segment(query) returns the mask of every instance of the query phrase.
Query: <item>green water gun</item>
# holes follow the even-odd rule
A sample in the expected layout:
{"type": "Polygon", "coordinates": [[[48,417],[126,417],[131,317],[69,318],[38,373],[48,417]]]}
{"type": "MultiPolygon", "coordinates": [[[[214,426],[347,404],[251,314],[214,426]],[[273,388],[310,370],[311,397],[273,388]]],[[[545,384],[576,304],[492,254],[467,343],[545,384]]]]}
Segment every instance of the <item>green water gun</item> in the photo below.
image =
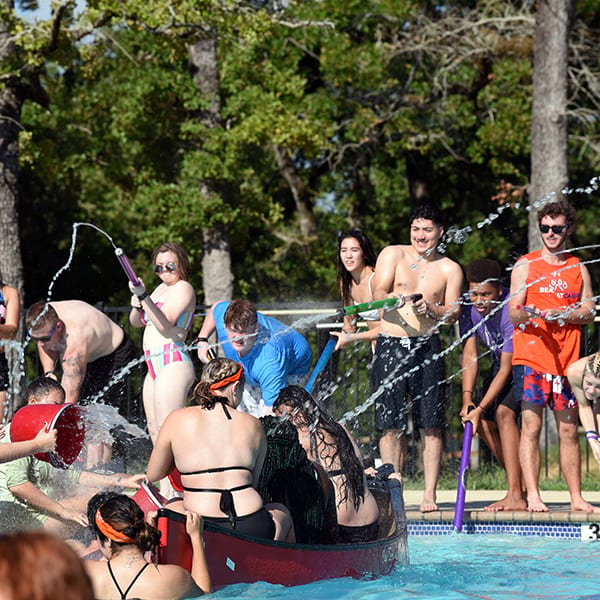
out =
{"type": "Polygon", "coordinates": [[[388,310],[396,308],[400,308],[405,305],[408,300],[412,302],[420,300],[424,295],[417,293],[404,296],[392,297],[380,300],[377,300],[365,303],[352,305],[343,307],[337,311],[336,316],[340,319],[346,316],[355,315],[362,312],[381,309],[388,310]]]}

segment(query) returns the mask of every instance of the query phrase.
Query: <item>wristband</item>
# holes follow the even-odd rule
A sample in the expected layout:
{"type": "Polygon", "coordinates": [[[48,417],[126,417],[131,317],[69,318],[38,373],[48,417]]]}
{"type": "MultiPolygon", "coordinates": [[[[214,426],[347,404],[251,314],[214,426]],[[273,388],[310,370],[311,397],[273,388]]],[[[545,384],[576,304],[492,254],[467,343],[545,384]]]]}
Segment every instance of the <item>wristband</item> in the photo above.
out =
{"type": "Polygon", "coordinates": [[[201,342],[208,343],[209,341],[207,337],[197,336],[193,341],[193,343],[199,343],[201,342]]]}
{"type": "Polygon", "coordinates": [[[473,391],[473,390],[462,390],[463,395],[465,393],[471,393],[472,395],[473,391]]]}
{"type": "Polygon", "coordinates": [[[46,377],[50,377],[48,376],[54,375],[54,371],[51,370],[49,371],[44,372],[43,376],[46,377]]]}
{"type": "Polygon", "coordinates": [[[146,299],[149,295],[150,294],[146,291],[145,290],[142,294],[137,296],[139,301],[141,302],[146,299]]]}
{"type": "Polygon", "coordinates": [[[593,430],[590,430],[585,432],[586,439],[589,441],[590,440],[594,440],[598,441],[599,437],[597,432],[593,430]]]}

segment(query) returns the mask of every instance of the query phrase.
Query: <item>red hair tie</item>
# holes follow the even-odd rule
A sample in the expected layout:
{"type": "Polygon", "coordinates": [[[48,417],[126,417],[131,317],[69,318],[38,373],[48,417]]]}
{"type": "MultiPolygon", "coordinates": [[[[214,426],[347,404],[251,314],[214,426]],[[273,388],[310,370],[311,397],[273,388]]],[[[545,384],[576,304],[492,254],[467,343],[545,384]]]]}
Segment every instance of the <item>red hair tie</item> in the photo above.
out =
{"type": "Polygon", "coordinates": [[[135,543],[135,540],[131,538],[125,534],[116,530],[108,523],[104,520],[102,516],[99,508],[95,515],[95,522],[97,527],[102,534],[109,539],[116,542],[123,543],[135,543]]]}
{"type": "Polygon", "coordinates": [[[242,365],[238,363],[240,369],[236,373],[221,380],[214,382],[209,385],[209,389],[212,393],[216,390],[226,386],[232,383],[239,381],[244,371],[242,365]]]}

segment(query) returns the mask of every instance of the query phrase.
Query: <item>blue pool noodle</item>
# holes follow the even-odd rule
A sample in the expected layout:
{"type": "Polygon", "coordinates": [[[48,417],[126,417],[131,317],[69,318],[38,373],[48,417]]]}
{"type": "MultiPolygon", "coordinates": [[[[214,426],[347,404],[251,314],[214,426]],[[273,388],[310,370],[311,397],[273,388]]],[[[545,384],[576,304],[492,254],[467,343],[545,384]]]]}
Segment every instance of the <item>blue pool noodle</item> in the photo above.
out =
{"type": "Polygon", "coordinates": [[[326,365],[334,350],[337,341],[335,338],[331,338],[327,343],[322,352],[305,386],[305,390],[310,393],[312,393],[316,380],[326,365]]]}

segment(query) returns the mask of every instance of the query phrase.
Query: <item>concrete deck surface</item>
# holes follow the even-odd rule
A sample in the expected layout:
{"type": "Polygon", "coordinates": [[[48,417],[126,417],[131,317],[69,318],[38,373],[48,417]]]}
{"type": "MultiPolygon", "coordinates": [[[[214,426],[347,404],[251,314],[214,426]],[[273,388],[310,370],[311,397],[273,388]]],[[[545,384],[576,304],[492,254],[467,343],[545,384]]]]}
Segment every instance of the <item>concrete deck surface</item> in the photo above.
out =
{"type": "MultiPolygon", "coordinates": [[[[564,522],[600,522],[600,513],[588,513],[570,510],[570,501],[568,491],[541,491],[542,499],[547,505],[550,510],[546,513],[531,513],[527,511],[511,511],[493,512],[483,511],[484,507],[505,496],[505,490],[467,490],[465,502],[465,508],[464,521],[503,521],[564,522]]],[[[456,490],[438,490],[438,511],[427,513],[421,513],[419,509],[422,498],[422,490],[405,490],[403,492],[408,521],[453,521],[456,498],[456,490]]],[[[593,505],[600,507],[600,491],[583,492],[583,497],[593,505]]]]}

